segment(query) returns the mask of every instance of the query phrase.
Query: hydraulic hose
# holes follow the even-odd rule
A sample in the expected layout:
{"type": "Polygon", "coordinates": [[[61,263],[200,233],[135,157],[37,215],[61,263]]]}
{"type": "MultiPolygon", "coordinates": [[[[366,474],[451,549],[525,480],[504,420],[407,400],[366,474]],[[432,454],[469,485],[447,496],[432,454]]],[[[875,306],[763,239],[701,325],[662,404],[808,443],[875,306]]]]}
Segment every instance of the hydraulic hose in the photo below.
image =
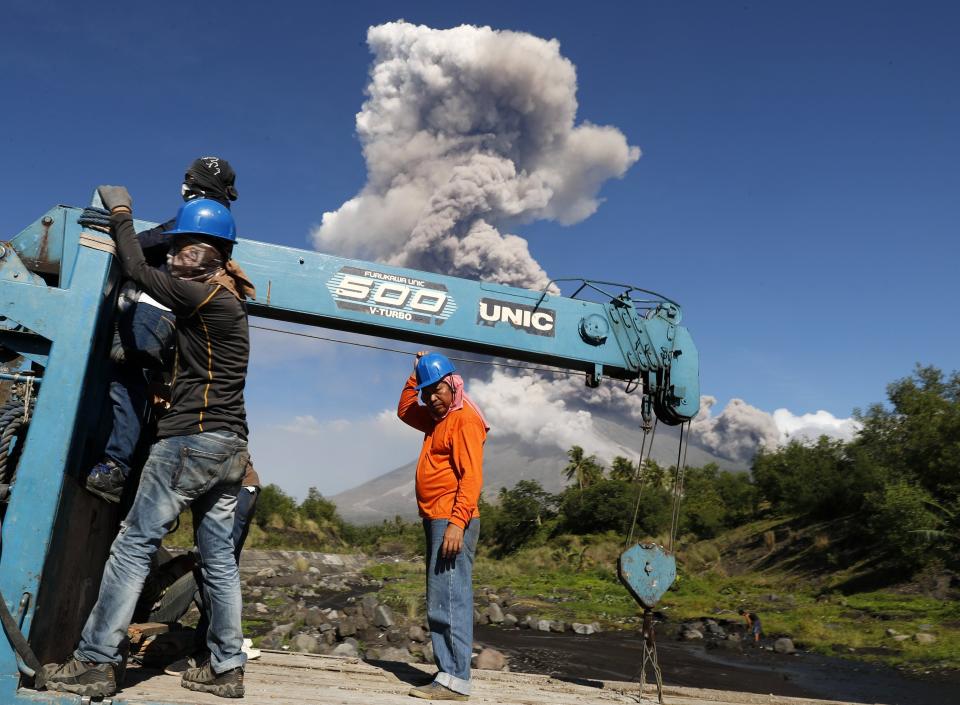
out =
{"type": "Polygon", "coordinates": [[[18,667],[23,674],[34,679],[34,687],[39,690],[43,688],[45,684],[44,670],[6,605],[6,601],[0,592],[0,623],[11,645],[19,656],[18,667]]]}
{"type": "MultiPolygon", "coordinates": [[[[12,647],[18,656],[17,662],[19,670],[25,675],[34,679],[34,686],[38,689],[43,688],[45,681],[44,672],[40,663],[7,606],[4,596],[0,592],[0,623],[12,647]]],[[[34,405],[32,399],[27,410],[23,401],[10,399],[0,407],[0,484],[9,493],[7,464],[11,442],[15,435],[26,424],[34,405]]],[[[2,533],[2,524],[0,524],[0,533],[2,533]]]]}

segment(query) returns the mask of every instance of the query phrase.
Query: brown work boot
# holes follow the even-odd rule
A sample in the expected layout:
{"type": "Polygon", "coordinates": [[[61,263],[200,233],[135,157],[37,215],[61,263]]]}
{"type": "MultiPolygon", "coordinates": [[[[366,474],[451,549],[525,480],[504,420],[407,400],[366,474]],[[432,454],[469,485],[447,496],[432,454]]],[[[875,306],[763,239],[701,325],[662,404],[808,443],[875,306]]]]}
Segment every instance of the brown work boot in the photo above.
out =
{"type": "Polygon", "coordinates": [[[435,700],[466,701],[469,699],[469,695],[462,694],[450,689],[436,681],[434,681],[426,685],[411,689],[408,694],[413,697],[422,699],[435,700]]]}
{"type": "Polygon", "coordinates": [[[74,657],[62,664],[49,664],[42,667],[45,678],[45,687],[49,690],[64,691],[83,696],[104,698],[115,695],[118,689],[119,682],[122,678],[119,665],[111,663],[99,663],[79,661],[74,657]]]}
{"type": "Polygon", "coordinates": [[[220,674],[214,672],[208,660],[200,667],[187,669],[182,675],[181,686],[188,689],[201,692],[208,692],[221,697],[234,698],[240,698],[244,696],[243,667],[237,667],[220,674]]]}

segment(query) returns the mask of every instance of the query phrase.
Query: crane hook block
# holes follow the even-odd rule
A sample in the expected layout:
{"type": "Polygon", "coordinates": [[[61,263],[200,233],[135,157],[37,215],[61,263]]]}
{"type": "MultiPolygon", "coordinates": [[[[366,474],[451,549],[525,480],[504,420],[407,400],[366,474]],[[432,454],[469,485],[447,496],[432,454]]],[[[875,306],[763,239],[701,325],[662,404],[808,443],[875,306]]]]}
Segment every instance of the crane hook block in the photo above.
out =
{"type": "Polygon", "coordinates": [[[651,543],[636,544],[621,554],[618,560],[618,577],[637,602],[647,609],[653,609],[675,580],[676,576],[676,563],[674,555],[659,545],[651,543]]]}

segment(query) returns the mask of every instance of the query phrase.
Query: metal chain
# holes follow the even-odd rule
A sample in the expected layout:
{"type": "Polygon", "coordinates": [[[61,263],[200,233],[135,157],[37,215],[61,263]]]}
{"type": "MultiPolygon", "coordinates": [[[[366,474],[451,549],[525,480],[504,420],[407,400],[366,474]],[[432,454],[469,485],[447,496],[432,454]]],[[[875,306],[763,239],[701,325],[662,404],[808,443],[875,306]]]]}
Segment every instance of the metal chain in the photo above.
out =
{"type": "Polygon", "coordinates": [[[25,383],[24,400],[24,405],[23,424],[29,423],[29,414],[33,393],[33,379],[28,378],[25,383]]]}
{"type": "Polygon", "coordinates": [[[663,704],[663,682],[662,673],[659,665],[651,610],[647,608],[644,612],[642,631],[643,643],[643,656],[639,680],[640,687],[638,701],[644,701],[643,692],[646,685],[646,674],[648,665],[652,667],[657,688],[657,697],[658,703],[663,704]]]}

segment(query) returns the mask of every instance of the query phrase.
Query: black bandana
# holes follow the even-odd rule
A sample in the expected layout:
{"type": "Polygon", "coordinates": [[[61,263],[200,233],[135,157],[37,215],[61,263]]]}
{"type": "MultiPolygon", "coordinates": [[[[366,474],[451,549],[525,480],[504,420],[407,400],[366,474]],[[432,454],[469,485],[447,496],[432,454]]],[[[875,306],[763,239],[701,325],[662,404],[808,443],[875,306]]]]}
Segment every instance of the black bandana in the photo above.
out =
{"type": "Polygon", "coordinates": [[[234,186],[236,175],[229,163],[224,159],[214,156],[207,156],[196,159],[188,168],[184,178],[185,185],[191,192],[196,192],[204,197],[216,200],[227,205],[238,198],[238,193],[234,186]]]}

